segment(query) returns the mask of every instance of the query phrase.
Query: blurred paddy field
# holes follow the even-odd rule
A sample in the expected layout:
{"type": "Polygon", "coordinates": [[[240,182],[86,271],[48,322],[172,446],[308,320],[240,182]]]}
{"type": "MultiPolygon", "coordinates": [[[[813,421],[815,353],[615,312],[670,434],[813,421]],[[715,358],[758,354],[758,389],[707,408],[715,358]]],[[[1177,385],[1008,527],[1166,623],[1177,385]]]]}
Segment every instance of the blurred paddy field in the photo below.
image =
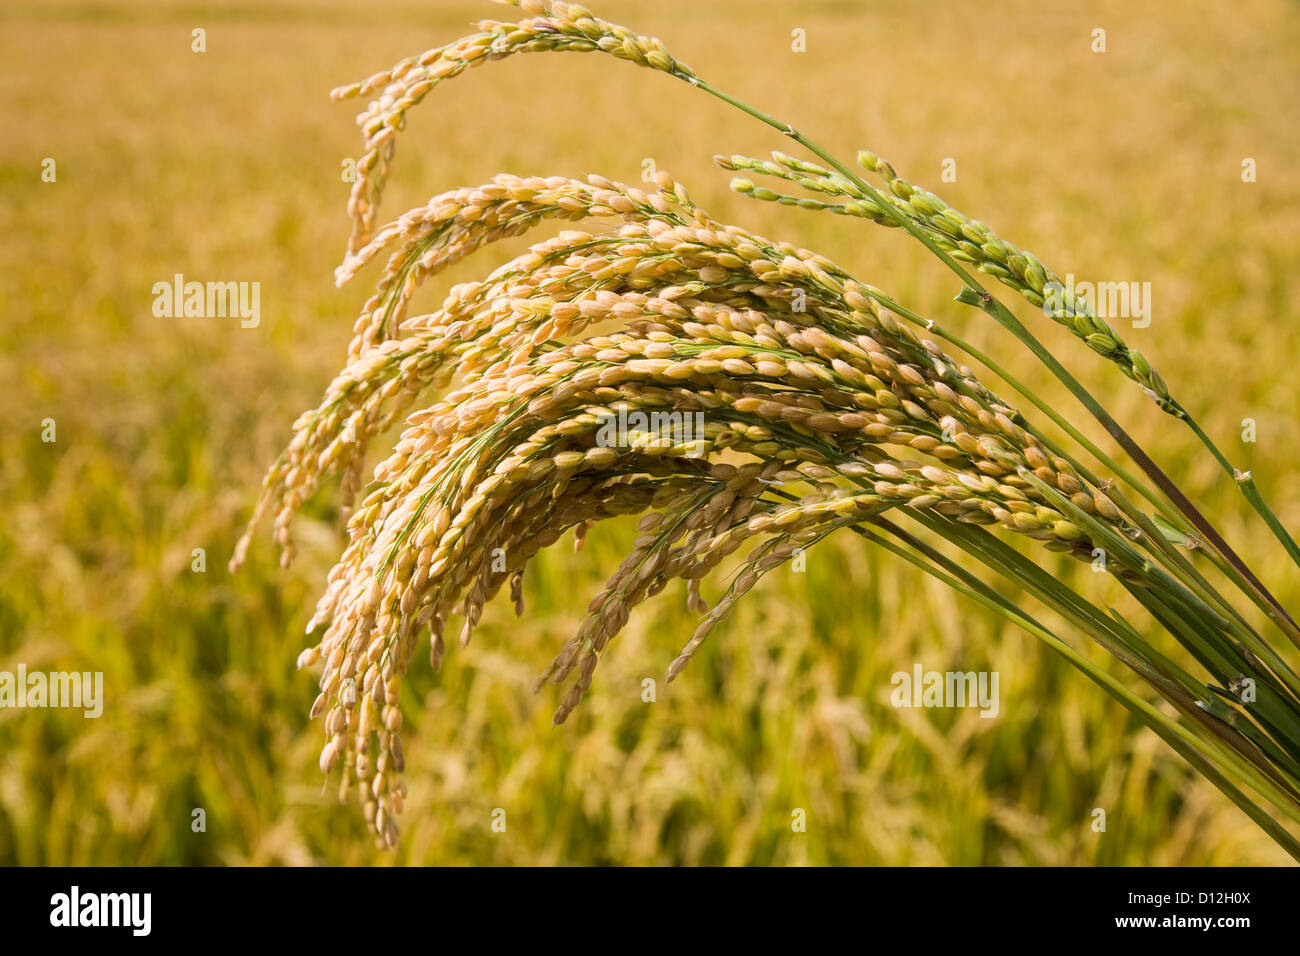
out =
{"type": "MultiPolygon", "coordinates": [[[[595,528],[582,553],[561,543],[529,569],[524,618],[493,605],[469,649],[452,648],[436,677],[419,650],[406,687],[409,797],[398,851],[376,850],[356,808],[321,792],[313,676],[293,670],[306,622],[343,539],[331,484],[298,523],[299,559],[284,572],[265,533],[238,576],[224,569],[268,465],[338,368],[375,270],[339,291],[331,281],[347,235],[341,162],[357,150],[356,104],[331,104],[327,92],[511,11],[486,2],[10,2],[0,9],[0,551],[0,669],[104,671],[104,714],[0,709],[0,864],[1250,864],[1288,861],[1247,818],[1095,686],[1026,635],[848,533],[809,553],[806,574],[784,569],[766,578],[669,689],[661,677],[695,624],[675,587],[634,615],[573,719],[553,730],[554,688],[529,691],[633,536],[630,522],[595,528]],[[891,675],[920,663],[927,670],[998,671],[1001,713],[891,708],[891,675]],[[179,272],[189,279],[261,282],[261,322],[154,317],[151,287],[179,272]],[[206,53],[191,53],[192,29],[206,29],[206,53]],[[642,702],[645,677],[659,681],[657,702],[642,702]],[[57,182],[41,182],[44,158],[57,161],[57,182]],[[191,571],[192,549],[206,549],[206,572],[191,571]],[[44,419],[56,420],[57,441],[41,442],[44,419]],[[1093,809],[1106,810],[1106,832],[1093,832],[1093,809]]],[[[1300,6],[1279,0],[1138,5],[1123,3],[718,2],[594,0],[595,13],[654,35],[713,83],[789,121],[845,158],[867,146],[968,214],[1078,279],[1152,282],[1152,325],[1123,331],[1241,468],[1250,470],[1288,527],[1300,528],[1300,375],[1300,124],[1300,6]],[[1243,418],[1256,420],[1258,442],[1240,441],[1243,418]],[[1107,52],[1091,52],[1093,28],[1106,29],[1107,52]],[[957,182],[940,182],[943,159],[956,160],[957,182]],[[806,30],[807,53],[791,52],[794,29],[806,30]],[[1256,160],[1257,183],[1240,179],[1245,157],[1256,160]]],[[[473,72],[431,93],[402,136],[381,222],[442,190],[484,182],[492,173],[602,175],[637,183],[646,157],[674,173],[715,216],[822,252],[920,312],[941,316],[1051,396],[1042,372],[953,298],[955,282],[895,230],[753,202],[730,193],[712,154],[789,148],[772,131],[667,77],[601,57],[523,56],[473,72]]],[[[1276,545],[1194,442],[1124,378],[1008,292],[1005,298],[1208,512],[1286,604],[1300,608],[1300,582],[1276,545]]],[[[494,247],[438,278],[417,302],[435,305],[449,284],[485,274],[529,239],[494,247]]],[[[1095,600],[1124,604],[1116,583],[1037,551],[1095,600]]]]}

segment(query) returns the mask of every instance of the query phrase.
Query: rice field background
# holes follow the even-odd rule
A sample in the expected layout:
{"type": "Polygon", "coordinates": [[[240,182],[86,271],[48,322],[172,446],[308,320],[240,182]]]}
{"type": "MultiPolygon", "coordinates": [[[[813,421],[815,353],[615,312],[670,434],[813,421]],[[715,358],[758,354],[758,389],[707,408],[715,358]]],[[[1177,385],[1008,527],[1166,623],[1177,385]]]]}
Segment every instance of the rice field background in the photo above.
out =
{"type": "MultiPolygon", "coordinates": [[[[503,13],[488,2],[49,2],[0,7],[0,501],[0,669],[104,671],[104,714],[0,709],[0,864],[923,864],[1219,865],[1287,863],[1285,854],[1110,698],[1028,636],[849,534],[811,550],[804,573],[781,569],[758,586],[670,689],[662,675],[694,625],[682,590],[670,589],[635,615],[573,719],[553,730],[554,688],[529,691],[633,536],[633,521],[596,527],[582,552],[553,548],[528,571],[524,618],[494,604],[468,649],[451,648],[438,676],[419,652],[406,685],[408,802],[398,851],[377,850],[355,808],[321,791],[311,675],[293,670],[307,621],[342,540],[333,485],[298,524],[299,557],[284,571],[266,533],[238,576],[224,570],[267,466],[336,371],[373,275],[333,289],[347,233],[341,163],[357,151],[356,104],[331,104],[327,91],[460,35],[470,21],[503,13]],[[261,282],[261,323],[247,329],[235,318],[156,318],[151,288],[179,273],[196,280],[261,282]],[[892,708],[890,675],[924,669],[999,672],[1001,712],[892,708]],[[205,29],[206,53],[191,52],[193,29],[205,29]],[[57,181],[41,181],[44,159],[55,159],[57,181]]],[[[1150,5],[1111,3],[716,2],[599,0],[596,13],[661,38],[700,74],[808,132],[839,155],[870,147],[916,181],[1079,280],[1152,282],[1152,325],[1125,331],[1292,528],[1299,527],[1300,133],[1300,6],[1280,0],[1150,5]]],[[[956,286],[896,231],[743,200],[710,156],[789,148],[769,130],[654,72],[578,56],[518,57],[435,90],[403,136],[381,222],[445,189],[486,181],[493,173],[602,175],[637,184],[648,157],[720,218],[823,252],[924,314],[941,315],[1052,397],[1061,393],[973,312],[951,303],[956,286]]],[[[1288,607],[1300,607],[1300,584],[1275,543],[1208,459],[1108,364],[1083,358],[1077,372],[1218,524],[1288,607]]],[[[1122,606],[1119,586],[1059,558],[1061,575],[1122,606]]],[[[1040,338],[1077,356],[1065,333],[1022,303],[1013,306],[1040,338]]],[[[441,277],[421,302],[484,270],[478,261],[441,277]]],[[[528,239],[486,253],[501,262],[528,239]]]]}

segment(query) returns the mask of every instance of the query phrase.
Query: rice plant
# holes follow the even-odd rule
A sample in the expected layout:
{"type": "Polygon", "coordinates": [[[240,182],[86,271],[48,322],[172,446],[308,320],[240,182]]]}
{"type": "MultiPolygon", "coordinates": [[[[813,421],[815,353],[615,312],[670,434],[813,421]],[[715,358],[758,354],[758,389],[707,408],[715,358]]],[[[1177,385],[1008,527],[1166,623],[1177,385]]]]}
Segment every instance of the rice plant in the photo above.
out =
{"type": "Polygon", "coordinates": [[[272,468],[231,568],[241,564],[256,526],[269,519],[286,564],[293,557],[293,515],[333,477],[340,477],[349,537],[308,627],[318,639],[298,657],[299,667],[323,666],[312,717],[324,721],[321,772],[340,774],[342,797],[358,790],[369,826],[392,846],[406,791],[398,690],[426,634],[431,666],[439,667],[449,624],[466,645],[487,603],[506,586],[520,614],[527,561],[572,531],[576,546],[601,519],[639,514],[635,547],[590,602],[580,627],[536,681],[563,686],[553,720],[561,724],[590,690],[599,661],[637,606],[680,578],[699,623],[666,672],[671,681],[758,578],[844,528],[908,561],[1040,638],[1130,710],[1300,861],[1300,843],[1287,827],[1300,821],[1300,678],[1287,659],[1300,644],[1300,628],[1211,521],[980,277],[999,280],[1120,370],[1229,474],[1294,562],[1300,553],[1249,477],[1233,468],[1154,368],[1044,263],[900,176],[869,150],[844,163],[794,128],[723,92],[673,57],[661,41],[604,21],[574,3],[516,0],[519,20],[480,22],[475,32],[333,93],[335,98],[374,97],[358,118],[365,140],[348,206],[353,226],[338,284],[387,255],[384,271],[357,321],[345,365],[272,468]],[[923,316],[820,254],[716,220],[664,171],[649,191],[603,178],[497,176],[484,185],[447,191],[381,227],[377,211],[406,115],[441,82],[520,52],[603,52],[683,81],[770,126],[814,158],[718,156],[738,194],[895,228],[923,245],[956,280],[952,319],[923,316]],[[955,330],[960,321],[994,321],[1074,395],[1136,467],[1128,470],[1065,415],[955,330]],[[454,286],[435,311],[411,307],[422,284],[484,246],[554,222],[587,225],[550,234],[479,281],[454,286]],[[1106,570],[1145,612],[1137,621],[1068,586],[1008,535],[1106,570]],[[1134,690],[1079,653],[1077,635],[1091,637],[1130,668],[1160,701],[1134,690]],[[1059,634],[996,589],[1000,579],[1034,596],[1073,628],[1059,634]],[[362,474],[369,444],[396,426],[401,435],[366,485],[362,474]],[[1171,658],[1147,636],[1163,630],[1183,649],[1171,658]],[[710,602],[703,580],[726,575],[710,602]],[[998,395],[993,377],[1016,394],[998,395]]]}

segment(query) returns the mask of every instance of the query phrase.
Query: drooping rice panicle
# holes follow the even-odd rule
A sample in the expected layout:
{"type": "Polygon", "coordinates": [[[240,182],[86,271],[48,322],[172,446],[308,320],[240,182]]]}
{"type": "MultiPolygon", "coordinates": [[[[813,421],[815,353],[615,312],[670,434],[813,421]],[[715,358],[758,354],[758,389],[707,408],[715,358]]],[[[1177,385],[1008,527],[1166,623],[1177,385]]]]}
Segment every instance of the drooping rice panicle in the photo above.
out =
{"type": "MultiPolygon", "coordinates": [[[[499,175],[484,185],[445,192],[378,229],[378,203],[407,113],[437,85],[475,65],[523,52],[600,51],[684,79],[776,127],[781,124],[704,83],[654,39],[598,19],[576,3],[516,0],[520,21],[482,21],[474,33],[335,92],[335,97],[376,96],[358,119],[366,141],[348,207],[354,226],[337,284],[387,255],[376,289],[356,320],[344,367],[271,468],[232,567],[243,561],[255,529],[268,518],[285,562],[293,557],[292,518],[331,478],[341,477],[347,540],[307,628],[316,642],[299,655],[298,666],[322,669],[311,717],[323,722],[322,773],[339,772],[341,796],[358,792],[368,826],[391,847],[407,792],[398,693],[426,634],[431,667],[442,665],[448,627],[466,646],[490,602],[505,589],[520,614],[528,562],[571,532],[577,548],[597,522],[638,515],[638,537],[536,684],[565,684],[553,720],[562,723],[591,689],[599,662],[638,606],[680,579],[700,623],[667,669],[671,682],[758,579],[839,529],[897,528],[884,515],[907,517],[1045,603],[1116,656],[1181,714],[1182,724],[1157,713],[1135,692],[1101,682],[1258,820],[1263,813],[1236,786],[1247,786],[1292,820],[1300,821],[1300,677],[1127,499],[1112,477],[1099,478],[940,344],[957,341],[820,254],[713,219],[664,171],[650,192],[593,175],[584,180],[499,175]],[[1104,569],[1189,652],[1202,678],[1147,644],[1124,617],[1092,604],[1007,542],[1026,539],[1104,569]],[[491,244],[545,225],[589,221],[604,228],[564,228],[475,281],[453,286],[434,312],[413,312],[412,302],[429,278],[491,244]],[[363,488],[363,471],[371,442],[400,425],[398,440],[363,488]],[[719,598],[709,602],[704,585],[727,571],[732,577],[719,598]],[[1233,696],[1244,680],[1258,681],[1258,701],[1233,696]]],[[[771,159],[721,158],[725,167],[791,182],[816,197],[786,196],[739,177],[732,188],[758,199],[866,218],[910,231],[949,263],[970,263],[1038,303],[1053,276],[1041,263],[897,176],[871,153],[859,160],[889,187],[881,194],[790,127],[782,130],[829,163],[828,167],[775,152],[771,159]]],[[[1178,413],[1164,381],[1110,327],[1086,310],[1075,310],[1070,329],[1178,413]]],[[[1062,651],[1059,640],[966,570],[902,531],[918,562],[1062,651]]],[[[1229,577],[1249,573],[1215,533],[1208,538],[1229,577]]],[[[1259,602],[1285,628],[1286,614],[1260,591],[1259,602]]],[[[1070,660],[1096,680],[1096,670],[1076,655],[1070,660]]]]}

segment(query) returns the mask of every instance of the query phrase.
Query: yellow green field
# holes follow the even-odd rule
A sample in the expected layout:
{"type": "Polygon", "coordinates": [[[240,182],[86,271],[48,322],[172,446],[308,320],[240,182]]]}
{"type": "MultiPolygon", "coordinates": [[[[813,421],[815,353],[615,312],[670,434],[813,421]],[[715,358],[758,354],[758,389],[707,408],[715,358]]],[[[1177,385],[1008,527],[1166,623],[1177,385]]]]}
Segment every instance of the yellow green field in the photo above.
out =
{"type": "MultiPolygon", "coordinates": [[[[1289,862],[1245,816],[1111,699],[1035,640],[848,533],[810,552],[806,571],[770,574],[668,689],[662,675],[695,624],[675,587],[635,614],[572,720],[552,729],[556,689],[529,690],[633,538],[632,521],[596,528],[581,553],[559,545],[529,569],[525,617],[493,605],[468,649],[452,648],[438,676],[419,653],[406,687],[408,801],[398,850],[376,849],[356,809],[321,791],[313,677],[293,669],[307,620],[343,540],[333,484],[298,523],[299,560],[282,571],[267,532],[237,576],[224,568],[269,464],[339,367],[375,270],[339,291],[331,281],[348,233],[341,163],[357,151],[356,104],[331,104],[327,92],[508,12],[488,2],[15,2],[0,9],[0,501],[0,669],[103,671],[104,716],[0,708],[0,864],[920,864],[1233,865],[1289,862]],[[999,672],[1001,714],[890,707],[891,674],[923,668],[999,672]],[[261,282],[261,322],[154,316],[151,287],[180,273],[191,279],[261,282]],[[206,53],[191,52],[193,29],[206,29],[206,53]],[[645,677],[658,680],[657,701],[642,701],[645,677]],[[55,159],[57,181],[41,181],[44,159],[55,159]]],[[[1283,0],[1137,5],[1126,3],[717,2],[598,0],[596,13],[661,38],[702,76],[793,124],[844,157],[864,146],[1053,266],[1082,278],[1152,282],[1153,323],[1126,332],[1239,467],[1250,470],[1286,525],[1299,528],[1300,132],[1287,111],[1300,100],[1300,8],[1283,0]],[[1106,53],[1090,50],[1093,29],[1106,29],[1106,53]],[[807,52],[791,51],[792,30],[806,30],[807,52]],[[1242,159],[1255,160],[1258,181],[1242,182],[1242,159]],[[1256,422],[1257,441],[1241,441],[1244,418],[1256,422]],[[957,181],[939,181],[950,157],[957,181]]],[[[382,222],[445,189],[482,182],[495,173],[602,175],[636,184],[649,157],[719,218],[820,251],[922,313],[940,315],[1082,421],[1060,389],[974,311],[952,303],[956,283],[895,229],[752,202],[730,192],[712,154],[790,149],[774,132],[671,79],[599,56],[514,57],[440,87],[411,115],[384,198],[382,222]]],[[[1114,369],[1008,293],[1005,298],[1187,490],[1288,607],[1300,607],[1300,577],[1207,455],[1114,369]]],[[[496,246],[439,277],[422,302],[504,260],[529,240],[496,246]]],[[[1060,575],[1099,600],[1128,606],[1116,583],[1060,560],[1060,575]]],[[[1117,675],[1125,670],[1074,633],[1072,639],[1117,675]]]]}

